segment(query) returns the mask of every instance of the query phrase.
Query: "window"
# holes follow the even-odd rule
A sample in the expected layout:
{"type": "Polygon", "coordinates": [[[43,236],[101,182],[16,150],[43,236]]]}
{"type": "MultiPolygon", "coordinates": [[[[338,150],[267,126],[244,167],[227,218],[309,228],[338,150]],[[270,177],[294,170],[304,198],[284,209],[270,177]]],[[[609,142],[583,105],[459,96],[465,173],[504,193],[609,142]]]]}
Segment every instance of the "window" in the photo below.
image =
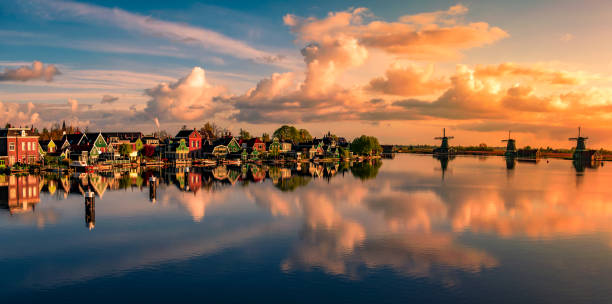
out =
{"type": "Polygon", "coordinates": [[[9,145],[9,151],[15,151],[15,144],[14,142],[10,142],[9,145]]]}
{"type": "Polygon", "coordinates": [[[27,142],[27,151],[31,151],[31,143],[29,142],[27,142]]]}
{"type": "Polygon", "coordinates": [[[25,142],[22,142],[21,147],[23,152],[24,150],[25,152],[25,142]]]}

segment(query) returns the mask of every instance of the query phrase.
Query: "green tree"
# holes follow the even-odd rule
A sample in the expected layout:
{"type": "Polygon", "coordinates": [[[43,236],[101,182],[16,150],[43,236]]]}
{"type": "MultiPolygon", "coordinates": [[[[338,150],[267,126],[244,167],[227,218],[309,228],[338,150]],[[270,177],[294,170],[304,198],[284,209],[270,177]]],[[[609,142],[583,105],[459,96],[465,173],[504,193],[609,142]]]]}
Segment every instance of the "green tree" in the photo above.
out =
{"type": "Polygon", "coordinates": [[[279,138],[279,140],[290,140],[296,143],[306,142],[312,140],[312,137],[308,130],[304,129],[298,129],[293,126],[283,125],[274,132],[272,136],[279,138]]]}
{"type": "Polygon", "coordinates": [[[119,152],[122,156],[126,157],[127,156],[132,152],[132,148],[131,145],[127,144],[123,144],[119,146],[119,152]]]}
{"type": "Polygon", "coordinates": [[[381,166],[382,166],[382,162],[379,160],[375,160],[371,162],[367,161],[365,162],[359,162],[353,165],[350,169],[353,176],[363,181],[364,180],[371,179],[376,177],[381,166]]]}
{"type": "Polygon", "coordinates": [[[368,155],[377,154],[381,152],[382,148],[379,143],[378,139],[376,137],[363,135],[355,139],[354,139],[350,146],[351,151],[356,154],[361,155],[368,155]]]}

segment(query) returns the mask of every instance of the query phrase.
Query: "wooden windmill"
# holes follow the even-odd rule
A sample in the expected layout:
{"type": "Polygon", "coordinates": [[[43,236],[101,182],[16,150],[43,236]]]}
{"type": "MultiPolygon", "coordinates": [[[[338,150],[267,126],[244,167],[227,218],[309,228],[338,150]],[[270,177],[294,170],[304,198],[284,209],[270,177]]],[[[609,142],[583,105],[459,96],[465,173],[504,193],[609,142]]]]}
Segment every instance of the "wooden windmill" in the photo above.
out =
{"type": "Polygon", "coordinates": [[[446,136],[445,132],[445,128],[443,128],[443,136],[441,137],[435,137],[434,139],[438,140],[442,140],[441,145],[439,148],[434,149],[434,153],[437,154],[447,154],[455,152],[450,147],[448,142],[449,140],[455,138],[452,136],[446,136]]]}
{"type": "Polygon", "coordinates": [[[570,141],[575,141],[577,142],[575,150],[575,152],[579,152],[586,151],[586,144],[585,144],[588,137],[585,137],[581,136],[581,127],[578,127],[578,135],[577,137],[569,138],[570,141]]]}
{"type": "Polygon", "coordinates": [[[515,139],[512,139],[511,136],[511,131],[509,131],[508,134],[508,138],[501,141],[503,142],[507,142],[507,148],[506,146],[505,156],[508,157],[515,157],[517,154],[516,144],[515,139]]]}

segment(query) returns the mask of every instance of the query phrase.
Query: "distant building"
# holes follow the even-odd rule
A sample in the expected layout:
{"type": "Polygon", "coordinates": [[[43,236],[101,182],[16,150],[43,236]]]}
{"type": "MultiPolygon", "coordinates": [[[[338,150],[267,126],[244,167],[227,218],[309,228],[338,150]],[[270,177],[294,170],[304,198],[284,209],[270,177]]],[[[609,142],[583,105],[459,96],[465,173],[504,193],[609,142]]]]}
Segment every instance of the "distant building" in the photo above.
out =
{"type": "Polygon", "coordinates": [[[30,129],[26,128],[4,128],[0,130],[0,155],[5,161],[7,166],[13,166],[15,163],[32,164],[36,163],[40,160],[39,145],[38,141],[39,137],[30,129]]]}
{"type": "Polygon", "coordinates": [[[203,151],[202,142],[202,135],[195,129],[191,130],[182,130],[178,132],[174,139],[179,140],[184,139],[189,149],[189,157],[194,158],[198,158],[202,156],[202,149],[203,151]]]}

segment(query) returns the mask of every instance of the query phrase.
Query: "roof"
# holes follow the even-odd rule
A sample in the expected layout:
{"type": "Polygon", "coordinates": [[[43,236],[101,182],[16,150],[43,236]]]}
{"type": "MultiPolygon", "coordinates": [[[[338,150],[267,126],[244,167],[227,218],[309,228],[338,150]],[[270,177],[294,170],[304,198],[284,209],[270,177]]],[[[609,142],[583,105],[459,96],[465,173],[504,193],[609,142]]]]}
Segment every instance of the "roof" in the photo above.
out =
{"type": "Polygon", "coordinates": [[[65,142],[67,140],[70,145],[74,145],[78,144],[81,139],[84,135],[86,139],[87,138],[85,134],[66,134],[61,138],[61,142],[65,142]]]}
{"type": "Polygon", "coordinates": [[[4,128],[0,129],[0,137],[4,137],[8,136],[12,137],[16,136],[20,136],[22,135],[22,131],[25,131],[25,135],[28,136],[36,136],[32,130],[28,128],[4,128]]]}
{"type": "Polygon", "coordinates": [[[128,140],[132,141],[143,137],[143,134],[140,132],[101,132],[102,135],[107,142],[109,138],[114,137],[115,137],[121,140],[128,140]]]}
{"type": "Polygon", "coordinates": [[[200,136],[201,136],[195,129],[191,130],[189,129],[185,129],[187,130],[183,130],[179,131],[175,137],[176,138],[187,138],[191,136],[194,133],[200,136]]]}
{"type": "Polygon", "coordinates": [[[213,140],[213,146],[224,145],[226,146],[235,138],[231,136],[227,136],[215,140],[214,142],[213,140]]]}
{"type": "Polygon", "coordinates": [[[43,150],[47,150],[48,146],[51,142],[54,142],[51,140],[39,140],[39,144],[43,150]]]}

